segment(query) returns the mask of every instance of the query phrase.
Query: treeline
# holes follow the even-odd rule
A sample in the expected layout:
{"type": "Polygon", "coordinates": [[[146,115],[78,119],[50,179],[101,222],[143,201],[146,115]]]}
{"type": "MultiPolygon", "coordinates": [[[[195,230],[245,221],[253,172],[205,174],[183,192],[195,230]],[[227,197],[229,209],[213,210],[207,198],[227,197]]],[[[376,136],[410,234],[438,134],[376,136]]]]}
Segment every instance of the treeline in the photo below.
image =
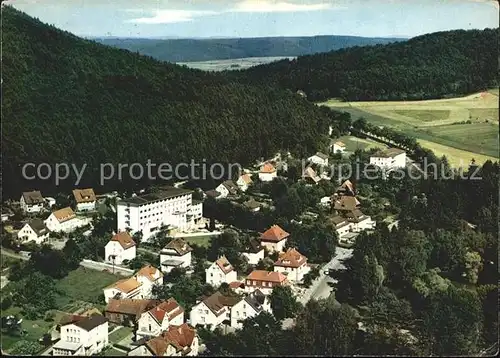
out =
{"type": "MultiPolygon", "coordinates": [[[[99,191],[99,164],[106,163],[145,164],[149,158],[153,163],[202,161],[245,164],[283,149],[299,155],[312,153],[326,145],[328,126],[331,122],[330,112],[315,106],[286,91],[270,85],[254,85],[237,83],[223,75],[212,74],[159,62],[151,58],[87,41],[42,23],[6,5],[3,9],[3,78],[4,82],[3,107],[2,155],[4,195],[34,188],[50,191],[55,188],[54,177],[44,181],[22,180],[21,170],[24,163],[68,163],[80,166],[88,164],[80,186],[93,186],[99,191]]],[[[125,169],[122,179],[108,180],[109,188],[126,187],[136,183],[125,169]]],[[[58,191],[71,189],[75,181],[74,175],[59,184],[58,191]]]]}
{"type": "Polygon", "coordinates": [[[309,100],[318,101],[336,97],[351,101],[376,100],[415,100],[439,98],[466,94],[498,86],[498,29],[487,29],[483,30],[458,30],[434,33],[416,37],[404,42],[381,45],[349,48],[331,52],[299,57],[295,60],[285,60],[252,68],[242,72],[232,74],[247,83],[264,83],[276,84],[294,91],[301,90],[307,94],[309,100]]]}

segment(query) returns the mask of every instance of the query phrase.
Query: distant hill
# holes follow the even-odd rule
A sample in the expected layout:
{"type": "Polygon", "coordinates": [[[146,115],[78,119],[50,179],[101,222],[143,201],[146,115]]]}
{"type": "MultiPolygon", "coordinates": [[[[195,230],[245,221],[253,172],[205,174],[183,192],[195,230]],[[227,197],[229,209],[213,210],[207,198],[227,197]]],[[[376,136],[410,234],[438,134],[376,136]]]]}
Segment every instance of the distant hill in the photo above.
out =
{"type": "MultiPolygon", "coordinates": [[[[54,179],[43,181],[22,180],[21,169],[25,163],[64,163],[87,166],[81,187],[92,186],[99,192],[99,165],[105,163],[118,164],[147,163],[148,159],[153,163],[190,163],[192,159],[198,162],[238,163],[245,165],[261,157],[267,157],[281,149],[287,149],[298,155],[312,153],[326,145],[328,128],[331,123],[331,111],[316,106],[294,93],[265,85],[252,85],[240,84],[222,74],[209,73],[162,62],[137,54],[85,40],[51,26],[46,25],[6,5],[2,12],[2,36],[3,42],[2,75],[4,83],[2,97],[2,161],[3,193],[18,196],[21,190],[38,188],[48,194],[73,188],[74,180],[67,180],[57,186],[54,179]]],[[[117,172],[107,188],[146,183],[132,180],[126,169],[122,181],[117,172]]]]}
{"type": "Polygon", "coordinates": [[[336,50],[349,47],[391,43],[406,40],[401,38],[370,38],[350,36],[315,36],[313,37],[279,37],[245,38],[201,39],[151,39],[129,38],[95,38],[94,40],[103,44],[120,48],[147,55],[159,60],[171,62],[189,62],[257,57],[292,57],[336,50]]]}
{"type": "Polygon", "coordinates": [[[413,100],[437,98],[467,94],[498,86],[498,44],[499,28],[482,30],[459,30],[433,33],[413,38],[407,41],[383,45],[347,48],[332,52],[298,57],[292,61],[284,60],[254,67],[245,71],[229,73],[247,83],[264,83],[275,84],[294,91],[304,90],[310,100],[318,101],[334,97],[340,97],[351,101],[362,100],[413,100]]]}

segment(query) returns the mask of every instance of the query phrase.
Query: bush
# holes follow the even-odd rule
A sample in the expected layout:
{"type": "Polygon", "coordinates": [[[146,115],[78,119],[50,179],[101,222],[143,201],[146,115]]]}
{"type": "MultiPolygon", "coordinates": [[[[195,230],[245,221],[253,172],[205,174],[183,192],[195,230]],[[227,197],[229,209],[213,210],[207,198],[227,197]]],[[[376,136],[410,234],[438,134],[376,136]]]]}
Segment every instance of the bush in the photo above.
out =
{"type": "Polygon", "coordinates": [[[38,355],[36,354],[40,352],[40,350],[44,348],[42,345],[37,342],[29,341],[25,340],[21,340],[16,342],[15,342],[12,347],[10,352],[15,355],[38,355]]]}
{"type": "Polygon", "coordinates": [[[12,298],[10,296],[6,296],[6,298],[5,296],[1,302],[1,306],[2,310],[5,310],[12,306],[12,298]]]}

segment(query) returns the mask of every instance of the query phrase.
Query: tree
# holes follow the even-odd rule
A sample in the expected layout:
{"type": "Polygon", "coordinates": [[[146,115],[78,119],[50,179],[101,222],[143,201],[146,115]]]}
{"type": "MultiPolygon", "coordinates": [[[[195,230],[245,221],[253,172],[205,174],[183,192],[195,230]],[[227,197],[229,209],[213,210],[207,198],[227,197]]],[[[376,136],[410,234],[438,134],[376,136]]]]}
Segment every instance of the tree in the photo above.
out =
{"type": "Polygon", "coordinates": [[[26,313],[27,317],[32,319],[42,317],[45,311],[55,308],[55,296],[58,291],[56,290],[55,282],[51,277],[44,275],[39,272],[34,272],[28,277],[18,282],[16,282],[12,290],[13,294],[14,302],[20,303],[26,313]]]}
{"type": "Polygon", "coordinates": [[[26,340],[20,340],[15,342],[13,346],[11,347],[10,352],[11,353],[15,355],[19,355],[34,356],[38,354],[43,347],[42,345],[37,342],[30,341],[26,340]]]}
{"type": "Polygon", "coordinates": [[[296,299],[290,287],[288,286],[276,286],[273,290],[270,296],[270,301],[273,314],[280,321],[286,318],[295,317],[298,313],[301,307],[300,303],[296,301],[296,299]]]}

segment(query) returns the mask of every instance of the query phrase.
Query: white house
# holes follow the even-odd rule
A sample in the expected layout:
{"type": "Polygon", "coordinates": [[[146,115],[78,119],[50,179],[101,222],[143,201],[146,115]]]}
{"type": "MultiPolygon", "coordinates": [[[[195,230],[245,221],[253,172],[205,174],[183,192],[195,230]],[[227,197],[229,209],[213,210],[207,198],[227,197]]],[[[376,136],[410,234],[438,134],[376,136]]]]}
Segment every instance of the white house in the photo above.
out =
{"type": "Polygon", "coordinates": [[[230,283],[237,280],[237,274],[234,268],[229,262],[225,256],[222,256],[210,265],[206,270],[206,283],[211,285],[214,287],[219,287],[223,283],[230,283]]]}
{"type": "Polygon", "coordinates": [[[406,151],[396,148],[388,148],[390,149],[381,150],[370,156],[370,164],[374,165],[378,167],[383,170],[390,170],[398,168],[402,168],[406,167],[406,151]]]}
{"type": "Polygon", "coordinates": [[[290,234],[285,231],[277,225],[273,225],[273,226],[263,233],[261,234],[260,239],[261,245],[266,248],[271,252],[276,251],[280,252],[283,251],[285,245],[290,234]]]}
{"type": "Polygon", "coordinates": [[[259,290],[266,295],[270,295],[274,287],[279,286],[284,286],[290,284],[286,276],[279,272],[273,271],[258,270],[254,270],[246,277],[245,282],[245,292],[250,293],[258,289],[259,290]]]}
{"type": "Polygon", "coordinates": [[[352,232],[360,232],[365,230],[369,230],[374,228],[376,223],[372,220],[370,216],[368,216],[363,213],[358,209],[356,209],[345,213],[345,216],[349,222],[354,224],[352,232]]]}
{"type": "Polygon", "coordinates": [[[218,291],[217,292],[197,303],[192,309],[190,313],[190,324],[195,327],[199,325],[207,328],[213,331],[219,325],[223,323],[230,325],[231,319],[231,307],[240,301],[240,298],[235,296],[225,296],[218,291]]]}
{"type": "Polygon", "coordinates": [[[89,356],[99,354],[108,344],[108,319],[101,315],[96,314],[89,316],[72,316],[72,320],[62,326],[60,330],[61,339],[53,346],[53,356],[63,356],[67,355],[76,356],[89,356]]]}
{"type": "Polygon", "coordinates": [[[275,167],[270,163],[265,163],[261,168],[258,174],[259,178],[259,180],[263,182],[267,182],[271,181],[275,178],[277,177],[277,171],[275,167]]]}
{"type": "Polygon", "coordinates": [[[193,249],[183,240],[180,238],[175,238],[167,244],[160,252],[160,260],[161,270],[166,273],[169,273],[172,269],[176,267],[181,268],[190,268],[192,261],[192,257],[191,253],[193,249]]]}
{"type": "Polygon", "coordinates": [[[329,219],[329,220],[334,226],[336,231],[339,238],[348,233],[353,231],[354,224],[349,222],[347,219],[339,215],[338,215],[329,219]]]}
{"type": "Polygon", "coordinates": [[[278,260],[274,264],[274,271],[283,273],[289,281],[295,282],[299,282],[303,280],[304,275],[310,271],[310,268],[307,262],[307,258],[299,252],[294,248],[289,248],[286,252],[279,255],[278,260]]]}
{"type": "Polygon", "coordinates": [[[240,190],[244,192],[245,192],[252,183],[251,175],[247,173],[248,174],[244,174],[239,177],[236,183],[240,190]]]}
{"type": "Polygon", "coordinates": [[[40,191],[33,191],[29,192],[23,192],[20,201],[20,205],[23,212],[28,213],[35,213],[39,212],[43,210],[44,203],[44,199],[40,191]]]}
{"type": "MultiPolygon", "coordinates": [[[[117,202],[117,213],[118,231],[125,231],[128,227],[131,231],[131,235],[142,230],[143,236],[143,240],[146,241],[157,233],[162,226],[168,226],[182,231],[187,230],[195,225],[193,211],[192,191],[173,187],[164,187],[160,191],[152,193],[121,200],[117,202]]],[[[197,206],[196,211],[198,216],[201,217],[199,212],[201,207],[197,206]]]]}
{"type": "Polygon", "coordinates": [[[178,326],[182,325],[184,322],[184,310],[173,297],[168,299],[168,300],[162,303],[146,312],[142,313],[138,321],[136,336],[136,341],[145,338],[150,338],[159,336],[163,331],[167,330],[171,325],[178,326]]]}
{"type": "Polygon", "coordinates": [[[50,208],[52,208],[56,203],[56,199],[52,197],[45,197],[44,199],[46,203],[46,205],[50,208]]]}
{"type": "Polygon", "coordinates": [[[179,326],[171,326],[157,337],[148,340],[143,339],[133,344],[137,348],[133,348],[128,354],[128,356],[146,356],[151,357],[174,356],[197,356],[199,351],[199,339],[195,329],[186,323],[179,326]]]}
{"type": "Polygon", "coordinates": [[[92,188],[86,189],[74,189],[73,194],[76,205],[76,211],[91,211],[95,210],[96,206],[96,197],[94,192],[92,188]]]}
{"type": "Polygon", "coordinates": [[[302,178],[307,182],[311,184],[318,184],[321,180],[321,179],[317,174],[311,167],[306,167],[308,168],[305,168],[303,173],[302,174],[302,178]]]}
{"type": "Polygon", "coordinates": [[[149,298],[151,294],[152,288],[155,284],[163,284],[163,273],[159,270],[151,265],[147,265],[139,270],[134,276],[120,280],[109,286],[103,289],[106,304],[112,299],[140,299],[149,298]]]}
{"type": "Polygon", "coordinates": [[[192,220],[195,225],[199,225],[201,220],[202,222],[203,214],[203,202],[198,200],[193,199],[192,202],[191,210],[192,220]]]}
{"type": "Polygon", "coordinates": [[[328,166],[328,162],[329,156],[320,152],[317,152],[316,154],[308,158],[308,161],[318,165],[327,166],[328,166]]]}
{"type": "Polygon", "coordinates": [[[218,185],[215,190],[221,194],[218,196],[219,200],[221,198],[225,198],[230,195],[236,195],[238,192],[238,187],[234,182],[230,180],[227,180],[218,185]]]}
{"type": "Polygon", "coordinates": [[[249,264],[253,265],[257,265],[259,261],[264,259],[264,249],[260,244],[258,240],[252,239],[251,239],[248,246],[242,253],[242,255],[246,257],[248,261],[249,264]]]}
{"type": "Polygon", "coordinates": [[[136,257],[136,244],[128,232],[124,231],[116,234],[112,237],[105,247],[105,260],[108,262],[113,262],[114,264],[121,265],[125,259],[129,261],[136,257]]]}
{"type": "Polygon", "coordinates": [[[22,242],[34,241],[38,244],[40,244],[46,240],[49,236],[49,231],[42,220],[38,219],[32,219],[22,227],[22,228],[17,234],[18,239],[22,242]]]}
{"type": "Polygon", "coordinates": [[[331,205],[331,197],[329,196],[325,196],[320,199],[320,205],[323,206],[330,207],[331,205]]]}
{"type": "Polygon", "coordinates": [[[333,142],[332,148],[332,152],[336,154],[339,153],[345,153],[346,147],[346,146],[343,142],[339,141],[338,141],[334,143],[333,142]]]}
{"type": "Polygon", "coordinates": [[[79,219],[70,207],[67,207],[53,212],[51,214],[44,222],[49,231],[58,232],[63,232],[67,233],[71,232],[80,227],[87,225],[91,221],[79,219]]]}
{"type": "Polygon", "coordinates": [[[272,314],[272,311],[269,299],[259,290],[257,289],[246,296],[233,306],[231,308],[231,322],[230,326],[237,329],[241,329],[245,320],[254,317],[258,315],[264,311],[268,312],[272,314]]]}

